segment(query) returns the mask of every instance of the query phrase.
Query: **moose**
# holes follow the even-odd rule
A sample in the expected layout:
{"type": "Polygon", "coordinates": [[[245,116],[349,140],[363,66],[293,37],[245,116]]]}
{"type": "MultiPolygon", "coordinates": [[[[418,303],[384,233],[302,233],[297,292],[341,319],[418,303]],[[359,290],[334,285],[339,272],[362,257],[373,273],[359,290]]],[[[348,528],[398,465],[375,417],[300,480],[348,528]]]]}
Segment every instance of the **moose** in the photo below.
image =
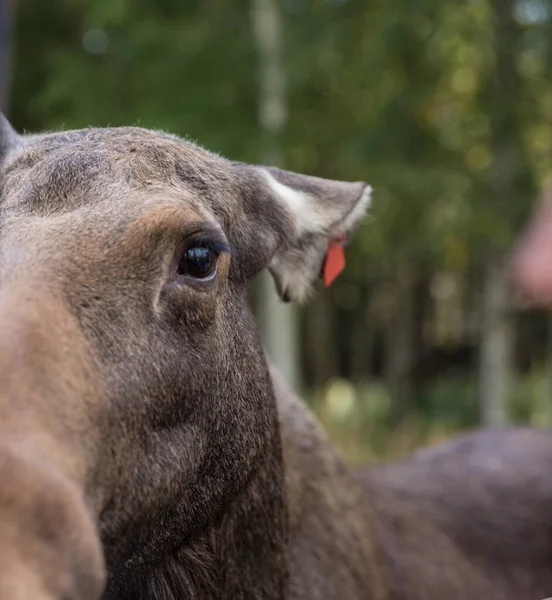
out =
{"type": "Polygon", "coordinates": [[[330,241],[351,236],[371,201],[367,184],[340,182],[227,160],[173,135],[134,127],[102,128],[19,135],[2,116],[0,138],[0,600],[242,600],[540,599],[552,594],[552,437],[547,431],[515,428],[473,433],[436,448],[423,450],[403,462],[355,470],[346,464],[303,403],[267,361],[248,302],[248,287],[257,274],[268,268],[282,300],[302,301],[318,280],[330,241]]]}

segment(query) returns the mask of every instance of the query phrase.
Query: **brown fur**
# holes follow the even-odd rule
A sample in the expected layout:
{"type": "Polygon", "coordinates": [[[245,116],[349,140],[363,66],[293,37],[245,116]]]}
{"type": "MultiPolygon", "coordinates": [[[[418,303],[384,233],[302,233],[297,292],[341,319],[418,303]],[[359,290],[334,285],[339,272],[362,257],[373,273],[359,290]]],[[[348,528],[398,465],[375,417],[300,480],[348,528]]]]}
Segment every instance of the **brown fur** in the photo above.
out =
{"type": "Polygon", "coordinates": [[[302,298],[318,275],[329,239],[341,233],[350,234],[361,217],[366,186],[325,180],[227,161],[176,137],[135,128],[94,129],[20,138],[0,119],[0,587],[0,600],[103,600],[259,599],[518,598],[542,597],[552,590],[548,522],[552,522],[551,491],[544,478],[552,443],[548,432],[493,432],[413,458],[412,462],[356,473],[347,467],[302,403],[268,367],[247,301],[248,284],[263,268],[270,268],[282,299],[302,298]],[[214,243],[220,252],[216,277],[210,282],[175,277],[179,248],[198,236],[214,243]],[[502,467],[490,473],[484,461],[494,455],[505,458],[502,467]]]}

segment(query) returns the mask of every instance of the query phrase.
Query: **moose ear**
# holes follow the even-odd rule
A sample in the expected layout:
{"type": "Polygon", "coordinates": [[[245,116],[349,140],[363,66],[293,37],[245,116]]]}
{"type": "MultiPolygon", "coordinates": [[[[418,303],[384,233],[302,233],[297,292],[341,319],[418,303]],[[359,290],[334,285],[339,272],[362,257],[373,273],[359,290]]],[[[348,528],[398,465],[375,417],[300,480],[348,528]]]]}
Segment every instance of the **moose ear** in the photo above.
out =
{"type": "Polygon", "coordinates": [[[21,138],[15,131],[4,115],[0,112],[0,164],[5,159],[8,154],[20,144],[21,138]]]}
{"type": "Polygon", "coordinates": [[[265,248],[270,246],[268,268],[274,279],[279,296],[284,301],[303,300],[320,277],[325,260],[332,243],[346,243],[364,216],[371,200],[371,187],[362,182],[351,183],[298,174],[271,167],[249,167],[249,175],[246,179],[246,185],[253,186],[254,199],[259,245],[265,248]]]}

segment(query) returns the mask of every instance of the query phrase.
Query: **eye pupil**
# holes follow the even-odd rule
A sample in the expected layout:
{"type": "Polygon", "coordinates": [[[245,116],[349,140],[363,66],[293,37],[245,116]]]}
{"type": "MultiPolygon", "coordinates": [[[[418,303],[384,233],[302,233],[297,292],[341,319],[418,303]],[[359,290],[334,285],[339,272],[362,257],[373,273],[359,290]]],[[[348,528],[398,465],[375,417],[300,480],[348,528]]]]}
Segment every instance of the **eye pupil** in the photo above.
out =
{"type": "Polygon", "coordinates": [[[214,251],[207,246],[193,246],[187,249],[182,258],[179,265],[178,270],[178,275],[185,275],[200,279],[203,279],[212,274],[216,265],[216,257],[214,251]]]}

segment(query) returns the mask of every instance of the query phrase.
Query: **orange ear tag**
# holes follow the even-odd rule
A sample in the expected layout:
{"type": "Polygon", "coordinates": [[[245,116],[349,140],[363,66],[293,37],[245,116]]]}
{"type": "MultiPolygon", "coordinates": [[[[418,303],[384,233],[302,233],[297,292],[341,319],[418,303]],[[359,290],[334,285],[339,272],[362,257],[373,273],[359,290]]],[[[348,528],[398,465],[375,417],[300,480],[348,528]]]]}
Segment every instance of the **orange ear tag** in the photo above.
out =
{"type": "Polygon", "coordinates": [[[323,282],[325,287],[329,287],[343,270],[345,266],[345,254],[344,249],[341,243],[345,237],[343,235],[336,240],[330,240],[323,269],[323,282]]]}

